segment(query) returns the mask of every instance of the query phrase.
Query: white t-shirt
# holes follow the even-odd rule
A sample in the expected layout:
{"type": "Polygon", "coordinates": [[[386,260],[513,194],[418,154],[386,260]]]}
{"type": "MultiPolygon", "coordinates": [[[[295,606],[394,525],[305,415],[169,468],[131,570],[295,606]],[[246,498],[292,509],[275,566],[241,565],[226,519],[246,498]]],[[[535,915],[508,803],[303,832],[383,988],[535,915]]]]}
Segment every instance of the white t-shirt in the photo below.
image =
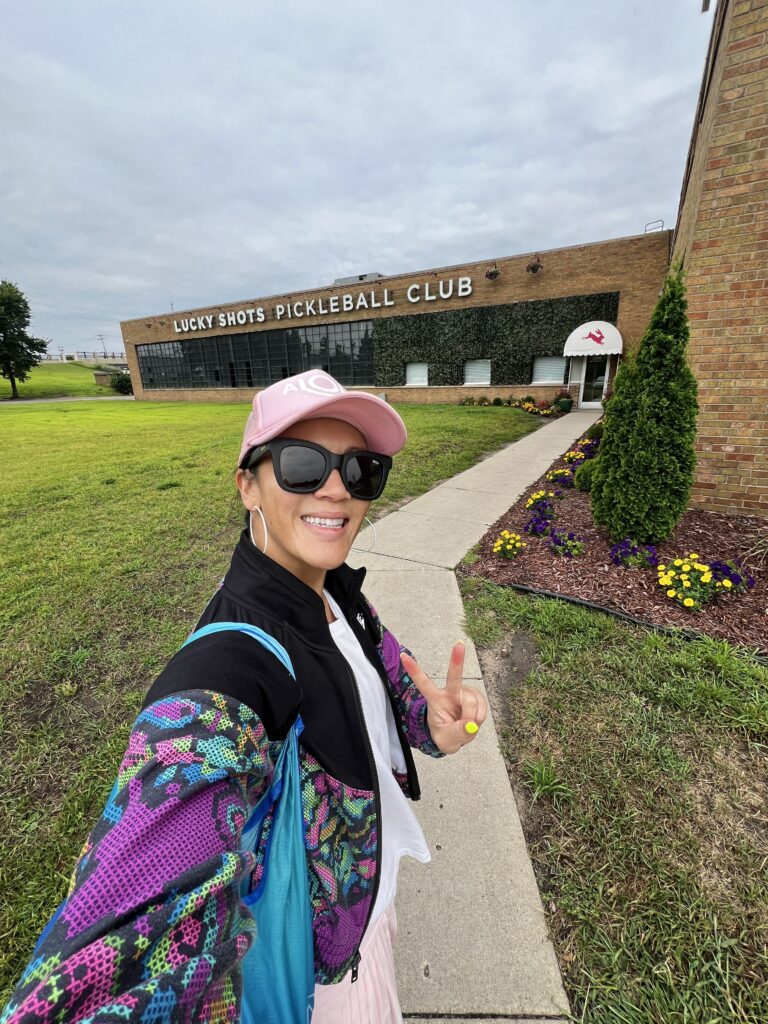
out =
{"type": "Polygon", "coordinates": [[[381,849],[379,890],[369,923],[376,919],[394,902],[399,861],[402,856],[410,856],[425,864],[431,859],[423,832],[409,802],[392,774],[392,767],[403,773],[406,768],[390,702],[380,676],[367,659],[358,641],[339,607],[328,592],[324,592],[336,620],[329,627],[332,638],[353,672],[360,698],[377,774],[381,807],[381,849]]]}

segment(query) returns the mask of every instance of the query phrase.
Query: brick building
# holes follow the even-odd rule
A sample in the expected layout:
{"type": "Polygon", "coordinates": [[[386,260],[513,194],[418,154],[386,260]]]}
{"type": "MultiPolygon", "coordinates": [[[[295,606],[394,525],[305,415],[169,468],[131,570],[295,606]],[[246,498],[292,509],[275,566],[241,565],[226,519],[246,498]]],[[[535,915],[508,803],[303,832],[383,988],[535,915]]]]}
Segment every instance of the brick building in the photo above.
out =
{"type": "Polygon", "coordinates": [[[699,386],[698,465],[692,503],[708,509],[768,515],[768,0],[720,0],[715,15],[683,184],[672,258],[683,262],[687,275],[691,337],[690,360],[699,386]]]}
{"type": "Polygon", "coordinates": [[[255,389],[307,368],[322,367],[348,386],[386,394],[391,401],[456,402],[465,395],[551,397],[567,385],[580,405],[598,407],[624,348],[636,347],[645,329],[668,266],[672,232],[662,231],[638,236],[396,276],[371,275],[312,290],[127,321],[121,325],[137,399],[248,402],[255,389]]]}

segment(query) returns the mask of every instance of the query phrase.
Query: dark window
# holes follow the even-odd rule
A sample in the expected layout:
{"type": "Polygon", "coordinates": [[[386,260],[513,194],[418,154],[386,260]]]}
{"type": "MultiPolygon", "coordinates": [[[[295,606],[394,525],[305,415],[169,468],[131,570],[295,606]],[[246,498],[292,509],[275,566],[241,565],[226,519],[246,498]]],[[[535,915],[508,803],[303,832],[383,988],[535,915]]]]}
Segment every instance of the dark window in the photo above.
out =
{"type": "Polygon", "coordinates": [[[259,388],[312,368],[323,368],[346,386],[374,385],[373,348],[373,325],[370,320],[352,323],[332,324],[243,333],[136,346],[136,350],[143,387],[155,389],[199,388],[259,388]]]}

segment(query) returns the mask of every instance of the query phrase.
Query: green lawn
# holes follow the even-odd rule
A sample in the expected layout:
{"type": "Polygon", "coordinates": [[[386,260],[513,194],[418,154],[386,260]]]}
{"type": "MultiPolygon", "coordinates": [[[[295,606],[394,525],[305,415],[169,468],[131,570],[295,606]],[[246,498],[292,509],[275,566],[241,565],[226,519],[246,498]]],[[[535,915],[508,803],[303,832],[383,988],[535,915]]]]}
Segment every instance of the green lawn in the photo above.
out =
{"type": "MultiPolygon", "coordinates": [[[[2,460],[0,576],[4,582],[0,599],[0,722],[3,756],[0,766],[0,832],[5,838],[0,874],[0,1001],[28,959],[36,937],[63,894],[76,856],[110,789],[132,719],[151,680],[184,639],[226,568],[244,516],[232,479],[247,411],[245,405],[164,403],[86,402],[6,406],[0,410],[0,456],[2,460]]],[[[540,421],[514,409],[448,406],[402,406],[411,439],[405,453],[397,457],[386,496],[376,506],[414,496],[475,462],[483,454],[540,426],[540,421]]]]}
{"type": "Polygon", "coordinates": [[[462,581],[469,634],[483,647],[495,648],[505,639],[518,657],[498,660],[502,670],[494,687],[502,704],[499,726],[502,746],[515,778],[530,849],[575,1018],[589,1024],[763,1024],[768,1018],[768,783],[765,760],[768,749],[768,669],[719,640],[696,641],[650,633],[606,615],[557,601],[533,598],[470,577],[462,581]],[[527,665],[518,673],[507,668],[526,650],[527,665]]]}
{"type": "MultiPolygon", "coordinates": [[[[93,375],[94,367],[74,362],[47,362],[39,365],[31,370],[29,378],[25,383],[16,383],[20,399],[61,397],[66,396],[95,396],[108,397],[113,394],[110,388],[96,385],[93,375]]],[[[5,377],[0,377],[0,401],[11,400],[12,391],[10,383],[5,377]]]]}

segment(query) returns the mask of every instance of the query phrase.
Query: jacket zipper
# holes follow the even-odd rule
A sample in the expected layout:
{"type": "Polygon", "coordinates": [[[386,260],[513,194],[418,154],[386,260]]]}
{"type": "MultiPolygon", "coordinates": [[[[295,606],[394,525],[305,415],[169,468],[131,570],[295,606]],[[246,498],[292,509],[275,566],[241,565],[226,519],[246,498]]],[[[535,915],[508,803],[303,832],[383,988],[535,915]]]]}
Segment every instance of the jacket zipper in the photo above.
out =
{"type": "Polygon", "coordinates": [[[376,854],[376,873],[371,902],[359,944],[350,962],[352,972],[351,979],[352,984],[357,981],[361,956],[360,951],[360,946],[368,926],[375,904],[379,888],[381,861],[382,820],[380,794],[377,772],[356,680],[350,666],[342,656],[343,661],[354,692],[357,709],[365,741],[367,755],[373,778],[376,816],[378,829],[378,838],[376,854]]]}

